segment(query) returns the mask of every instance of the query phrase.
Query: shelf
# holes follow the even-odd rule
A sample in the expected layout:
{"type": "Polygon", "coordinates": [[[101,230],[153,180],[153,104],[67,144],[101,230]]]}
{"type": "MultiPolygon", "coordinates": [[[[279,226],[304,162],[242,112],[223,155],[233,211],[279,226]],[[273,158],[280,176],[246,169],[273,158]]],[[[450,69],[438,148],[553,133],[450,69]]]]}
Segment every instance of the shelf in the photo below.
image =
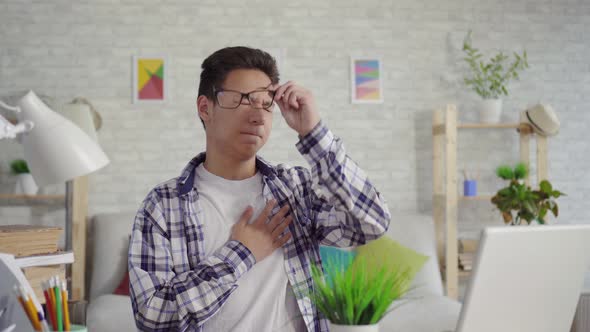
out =
{"type": "MultiPolygon", "coordinates": [[[[457,129],[516,129],[524,134],[530,134],[534,132],[531,125],[527,123],[458,123],[456,126],[457,129]]],[[[445,124],[440,124],[438,125],[433,125],[433,135],[441,135],[445,133],[445,124]]]]}
{"type": "MultiPolygon", "coordinates": [[[[458,278],[463,281],[464,280],[466,280],[470,278],[472,273],[472,270],[463,270],[459,268],[458,271],[458,278]]],[[[445,277],[446,275],[444,269],[442,271],[442,278],[446,283],[445,277]]]]}
{"type": "Polygon", "coordinates": [[[458,275],[459,273],[459,279],[463,280],[468,279],[471,275],[472,271],[464,270],[459,270],[458,275]]]}
{"type": "Polygon", "coordinates": [[[5,194],[0,194],[0,206],[58,206],[62,207],[65,206],[66,200],[65,195],[27,195],[5,194]]]}
{"type": "Polygon", "coordinates": [[[459,123],[457,126],[458,129],[517,129],[521,127],[521,125],[527,126],[525,125],[527,124],[513,123],[498,123],[494,124],[482,123],[459,123]]]}
{"type": "MultiPolygon", "coordinates": [[[[520,119],[513,123],[461,123],[457,118],[457,106],[449,103],[445,108],[440,108],[434,111],[432,119],[433,159],[433,216],[435,227],[438,258],[442,266],[448,266],[445,272],[445,287],[446,295],[452,299],[457,299],[459,294],[459,281],[469,277],[471,273],[460,269],[458,265],[459,259],[458,245],[454,245],[458,238],[459,218],[459,209],[468,208],[465,204],[472,204],[487,201],[486,205],[491,203],[494,192],[483,192],[476,196],[465,197],[460,189],[458,177],[458,143],[461,139],[460,132],[464,129],[487,129],[482,133],[474,133],[483,141],[487,139],[488,131],[509,129],[506,134],[514,135],[518,143],[520,156],[519,160],[527,165],[531,163],[531,148],[530,144],[532,139],[536,140],[537,178],[547,178],[547,137],[536,135],[524,115],[520,113],[520,119]]],[[[527,177],[526,182],[530,182],[531,178],[527,177]]]]}
{"type": "Polygon", "coordinates": [[[460,200],[465,201],[490,201],[494,195],[490,194],[483,194],[485,195],[469,196],[460,196],[460,200]]]}

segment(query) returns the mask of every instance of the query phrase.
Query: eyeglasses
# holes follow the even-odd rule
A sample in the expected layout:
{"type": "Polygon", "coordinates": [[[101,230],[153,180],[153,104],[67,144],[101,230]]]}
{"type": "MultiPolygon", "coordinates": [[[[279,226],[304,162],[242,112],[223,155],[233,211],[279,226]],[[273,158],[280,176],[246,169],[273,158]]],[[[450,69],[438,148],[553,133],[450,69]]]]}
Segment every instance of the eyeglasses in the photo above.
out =
{"type": "Polygon", "coordinates": [[[252,91],[248,93],[244,93],[233,90],[218,90],[214,89],[214,93],[218,104],[223,108],[232,109],[238,108],[242,103],[245,97],[249,101],[249,105],[254,108],[259,109],[263,109],[268,111],[272,111],[273,102],[274,102],[275,93],[276,92],[264,89],[252,91]]]}

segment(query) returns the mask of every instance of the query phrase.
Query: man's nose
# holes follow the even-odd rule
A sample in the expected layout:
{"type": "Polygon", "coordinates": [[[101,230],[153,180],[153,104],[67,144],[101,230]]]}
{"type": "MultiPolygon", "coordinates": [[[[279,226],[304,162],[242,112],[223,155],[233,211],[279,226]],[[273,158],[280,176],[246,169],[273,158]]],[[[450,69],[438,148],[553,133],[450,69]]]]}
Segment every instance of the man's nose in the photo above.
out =
{"type": "Polygon", "coordinates": [[[249,119],[250,123],[258,125],[262,125],[265,123],[264,112],[268,112],[263,109],[259,109],[251,107],[250,106],[249,115],[249,119]]]}

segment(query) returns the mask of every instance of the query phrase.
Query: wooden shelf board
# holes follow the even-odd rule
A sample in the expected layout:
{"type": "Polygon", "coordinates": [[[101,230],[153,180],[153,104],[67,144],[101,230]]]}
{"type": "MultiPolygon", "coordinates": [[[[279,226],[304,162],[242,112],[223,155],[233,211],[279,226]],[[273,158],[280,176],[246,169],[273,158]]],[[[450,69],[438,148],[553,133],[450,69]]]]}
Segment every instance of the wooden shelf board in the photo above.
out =
{"type": "Polygon", "coordinates": [[[516,129],[520,128],[521,124],[519,123],[495,123],[491,124],[485,123],[459,123],[456,128],[463,129],[516,129]]]}
{"type": "Polygon", "coordinates": [[[490,194],[482,194],[484,195],[470,196],[460,196],[460,200],[467,201],[490,201],[494,195],[490,194]]]}
{"type": "Polygon", "coordinates": [[[33,205],[48,206],[64,206],[66,201],[65,195],[27,195],[5,194],[0,194],[0,206],[29,206],[33,205]]]}
{"type": "MultiPolygon", "coordinates": [[[[516,129],[520,132],[524,134],[530,134],[534,132],[531,125],[527,123],[489,123],[460,123],[455,126],[459,129],[516,129]]],[[[438,125],[433,125],[432,130],[432,134],[435,136],[441,135],[445,135],[446,129],[444,124],[440,124],[438,125]]]]}
{"type": "MultiPolygon", "coordinates": [[[[463,270],[459,268],[458,272],[458,276],[460,280],[465,280],[470,278],[472,273],[472,271],[470,270],[463,270]]],[[[446,282],[445,278],[446,276],[444,269],[441,272],[441,273],[443,280],[444,281],[446,282]]]]}

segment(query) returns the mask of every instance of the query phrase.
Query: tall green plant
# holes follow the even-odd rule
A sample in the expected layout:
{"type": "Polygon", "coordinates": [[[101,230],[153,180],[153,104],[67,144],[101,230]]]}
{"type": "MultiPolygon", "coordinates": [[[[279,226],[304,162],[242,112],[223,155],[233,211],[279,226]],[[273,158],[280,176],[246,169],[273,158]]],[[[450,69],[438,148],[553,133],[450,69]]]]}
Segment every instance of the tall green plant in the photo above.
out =
{"type": "Polygon", "coordinates": [[[369,325],[378,323],[387,312],[387,310],[394,300],[399,299],[408,291],[411,280],[408,276],[408,271],[395,271],[384,268],[377,273],[367,273],[366,263],[362,257],[358,257],[359,261],[356,268],[349,264],[348,268],[344,270],[341,264],[337,264],[332,261],[325,262],[325,274],[314,264],[311,268],[315,289],[309,296],[323,315],[333,323],[343,325],[369,325]]]}
{"type": "Polygon", "coordinates": [[[494,99],[498,98],[502,95],[508,95],[507,84],[512,79],[519,80],[518,71],[521,71],[529,67],[526,50],[520,55],[514,51],[514,60],[509,65],[506,61],[510,58],[502,52],[500,52],[493,56],[485,63],[482,59],[483,55],[477,48],[473,47],[471,39],[472,31],[469,31],[463,42],[463,50],[466,54],[464,60],[468,63],[471,70],[471,75],[464,78],[465,84],[473,89],[479,95],[485,99],[494,99]]]}
{"type": "Polygon", "coordinates": [[[491,200],[494,205],[501,211],[505,224],[520,225],[523,219],[529,224],[534,220],[541,224],[545,224],[545,218],[549,210],[558,218],[559,209],[555,199],[566,194],[554,189],[548,180],[544,180],[540,182],[539,189],[533,190],[523,182],[529,172],[525,164],[518,163],[513,170],[510,166],[503,165],[497,168],[496,173],[501,179],[509,181],[509,185],[499,190],[491,200]]]}

